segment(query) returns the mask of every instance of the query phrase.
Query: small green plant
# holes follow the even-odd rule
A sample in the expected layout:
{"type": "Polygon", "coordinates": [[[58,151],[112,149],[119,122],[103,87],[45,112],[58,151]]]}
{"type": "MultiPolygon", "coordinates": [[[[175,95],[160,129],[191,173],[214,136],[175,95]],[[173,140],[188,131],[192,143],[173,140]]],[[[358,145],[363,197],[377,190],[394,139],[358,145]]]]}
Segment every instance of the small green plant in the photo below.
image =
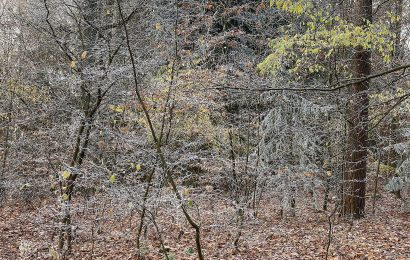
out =
{"type": "Polygon", "coordinates": [[[168,253],[167,252],[168,259],[171,260],[175,260],[176,258],[176,254],[172,252],[168,253]]]}
{"type": "Polygon", "coordinates": [[[189,248],[186,248],[185,252],[189,255],[191,255],[195,253],[195,250],[191,247],[187,247],[189,248]]]}

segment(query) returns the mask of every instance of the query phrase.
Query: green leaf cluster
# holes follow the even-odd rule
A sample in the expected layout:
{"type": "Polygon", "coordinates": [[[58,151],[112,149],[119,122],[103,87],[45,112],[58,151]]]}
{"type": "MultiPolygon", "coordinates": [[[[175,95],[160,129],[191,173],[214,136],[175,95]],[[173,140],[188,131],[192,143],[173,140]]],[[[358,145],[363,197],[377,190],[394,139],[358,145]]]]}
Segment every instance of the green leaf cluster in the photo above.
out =
{"type": "Polygon", "coordinates": [[[389,62],[391,58],[391,54],[394,48],[394,33],[390,31],[388,24],[372,24],[367,22],[365,26],[358,26],[341,18],[330,11],[322,10],[318,11],[313,9],[313,4],[309,1],[272,0],[270,4],[278,9],[293,15],[297,15],[303,22],[304,32],[300,33],[294,32],[288,28],[283,30],[282,36],[272,40],[269,45],[272,52],[263,62],[258,65],[258,71],[264,74],[275,74],[280,71],[284,63],[292,65],[288,71],[292,74],[297,75],[303,73],[310,74],[328,70],[323,62],[330,59],[338,49],[355,48],[359,48],[378,52],[383,58],[384,62],[389,62]]]}

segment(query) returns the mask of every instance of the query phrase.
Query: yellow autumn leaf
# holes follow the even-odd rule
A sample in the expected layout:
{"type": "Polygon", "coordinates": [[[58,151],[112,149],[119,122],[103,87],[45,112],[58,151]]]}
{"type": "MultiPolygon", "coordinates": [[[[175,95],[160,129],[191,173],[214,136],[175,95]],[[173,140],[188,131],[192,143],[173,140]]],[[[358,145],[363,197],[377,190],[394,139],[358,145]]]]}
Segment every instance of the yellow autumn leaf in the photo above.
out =
{"type": "Polygon", "coordinates": [[[119,105],[118,106],[114,105],[110,105],[109,108],[115,112],[119,113],[123,113],[125,110],[125,106],[119,105]]]}
{"type": "Polygon", "coordinates": [[[294,6],[293,12],[298,15],[302,14],[304,10],[303,11],[303,6],[300,4],[298,4],[294,6]]]}
{"type": "Polygon", "coordinates": [[[69,198],[68,194],[64,193],[62,196],[63,201],[68,201],[69,199],[69,198]]]}
{"type": "Polygon", "coordinates": [[[160,23],[156,23],[155,25],[155,29],[158,31],[161,30],[162,27],[160,23]]]}
{"type": "Polygon", "coordinates": [[[185,187],[182,191],[182,194],[185,196],[189,196],[190,194],[190,189],[186,188],[185,187]]]}
{"type": "Polygon", "coordinates": [[[53,260],[59,260],[60,258],[60,256],[58,252],[52,248],[50,246],[49,251],[49,253],[51,256],[53,260]]]}
{"type": "Polygon", "coordinates": [[[72,60],[70,64],[70,68],[72,69],[76,69],[77,67],[77,61],[76,60],[72,60]]]}
{"type": "Polygon", "coordinates": [[[136,170],[139,171],[141,170],[141,165],[139,164],[136,165],[136,170]]]}
{"type": "Polygon", "coordinates": [[[62,175],[63,179],[67,180],[70,176],[71,175],[69,171],[63,171],[62,175]]]}
{"type": "Polygon", "coordinates": [[[119,106],[115,108],[117,109],[113,110],[118,113],[123,113],[125,109],[121,106],[119,106]]]}
{"type": "Polygon", "coordinates": [[[88,51],[83,51],[81,55],[81,57],[83,60],[87,58],[88,54],[88,51]]]}
{"type": "Polygon", "coordinates": [[[109,181],[112,183],[114,183],[116,179],[115,175],[114,174],[110,176],[109,181]]]}
{"type": "Polygon", "coordinates": [[[188,199],[187,202],[188,207],[191,207],[192,209],[193,205],[193,201],[190,199],[188,199]]]}

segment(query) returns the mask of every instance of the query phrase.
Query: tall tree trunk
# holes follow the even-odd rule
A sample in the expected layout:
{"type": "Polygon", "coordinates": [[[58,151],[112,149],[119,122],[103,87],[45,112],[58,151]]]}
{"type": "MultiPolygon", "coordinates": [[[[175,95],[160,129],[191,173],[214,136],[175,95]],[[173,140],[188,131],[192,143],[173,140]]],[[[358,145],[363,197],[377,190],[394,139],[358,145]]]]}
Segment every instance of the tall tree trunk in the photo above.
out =
{"type": "MultiPolygon", "coordinates": [[[[368,105],[369,103],[368,92],[369,81],[352,84],[352,93],[353,97],[350,101],[348,109],[348,121],[349,129],[348,133],[347,166],[344,175],[344,190],[343,215],[355,218],[363,218],[365,211],[366,175],[367,161],[367,157],[368,117],[368,105]]],[[[361,46],[357,46],[354,51],[352,68],[353,70],[353,78],[359,78],[368,76],[371,72],[371,52],[365,49],[361,46]]],[[[354,3],[355,24],[363,27],[372,20],[372,0],[356,0],[354,3]]]]}

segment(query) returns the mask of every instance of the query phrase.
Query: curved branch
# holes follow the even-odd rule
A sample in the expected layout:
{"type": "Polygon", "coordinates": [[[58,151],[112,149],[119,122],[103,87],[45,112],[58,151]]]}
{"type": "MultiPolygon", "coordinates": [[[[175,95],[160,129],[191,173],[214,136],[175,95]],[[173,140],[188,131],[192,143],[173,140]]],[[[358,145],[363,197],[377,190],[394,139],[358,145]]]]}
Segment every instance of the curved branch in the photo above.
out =
{"type": "Polygon", "coordinates": [[[201,246],[200,239],[200,227],[194,220],[189,213],[184,202],[182,197],[177,188],[176,184],[170,171],[161,146],[161,143],[157,135],[147,108],[140,90],[139,83],[136,70],[136,64],[131,46],[129,34],[125,19],[123,15],[122,8],[119,0],[116,0],[120,17],[123,22],[123,27],[125,35],[127,49],[129,54],[133,72],[134,85],[137,98],[141,106],[148,124],[150,132],[155,144],[157,156],[159,157],[160,163],[165,175],[176,197],[181,204],[181,208],[184,215],[186,219],[191,226],[195,230],[196,238],[195,236],[196,245],[198,253],[198,258],[202,260],[204,259],[201,246]]]}
{"type": "Polygon", "coordinates": [[[228,89],[248,91],[266,92],[267,91],[285,91],[304,92],[308,91],[325,92],[332,92],[337,91],[350,86],[353,84],[356,84],[364,82],[374,78],[380,77],[400,70],[405,70],[410,67],[410,64],[406,64],[401,66],[396,67],[389,70],[374,74],[365,77],[359,78],[347,79],[343,80],[339,83],[329,86],[329,88],[264,88],[256,89],[236,87],[218,87],[212,88],[219,90],[228,89]]]}

